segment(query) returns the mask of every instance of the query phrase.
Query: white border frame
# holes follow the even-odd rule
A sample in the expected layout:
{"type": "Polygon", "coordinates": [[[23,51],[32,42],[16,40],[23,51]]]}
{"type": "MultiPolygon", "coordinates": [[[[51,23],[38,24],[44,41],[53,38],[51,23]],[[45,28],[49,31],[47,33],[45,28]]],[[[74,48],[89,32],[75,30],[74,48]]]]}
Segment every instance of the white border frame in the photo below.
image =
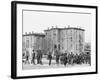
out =
{"type": "Polygon", "coordinates": [[[96,19],[96,15],[95,12],[96,14],[96,9],[92,8],[94,9],[84,8],[75,8],[71,7],[73,8],[70,7],[66,8],[68,7],[49,6],[35,5],[21,4],[17,4],[17,27],[16,25],[17,29],[17,77],[24,76],[31,76],[44,75],[57,74],[61,74],[66,73],[64,74],[72,73],[80,73],[91,72],[95,72],[96,70],[96,61],[95,61],[96,59],[96,51],[94,47],[96,47],[95,42],[96,44],[95,36],[96,38],[96,31],[95,33],[96,29],[95,31],[96,21],[95,23],[96,19]],[[92,14],[92,31],[93,29],[92,33],[92,35],[91,42],[92,40],[91,44],[92,43],[91,47],[92,45],[91,50],[92,50],[91,53],[91,63],[92,61],[91,67],[77,68],[78,69],[74,68],[64,68],[66,69],[62,68],[52,69],[48,69],[44,70],[46,69],[32,70],[26,70],[26,71],[24,70],[23,72],[22,67],[22,54],[19,53],[22,53],[22,9],[33,9],[31,10],[36,9],[37,11],[37,9],[41,10],[39,9],[43,10],[42,9],[44,10],[45,9],[49,10],[48,9],[52,10],[51,9],[53,10],[54,8],[54,12],[56,10],[60,10],[60,9],[65,11],[66,9],[70,11],[70,10],[74,11],[74,9],[76,13],[76,11],[89,12],[92,14]],[[93,53],[94,53],[95,53],[94,55],[93,53]],[[66,72],[67,70],[67,73],[66,72]]]}

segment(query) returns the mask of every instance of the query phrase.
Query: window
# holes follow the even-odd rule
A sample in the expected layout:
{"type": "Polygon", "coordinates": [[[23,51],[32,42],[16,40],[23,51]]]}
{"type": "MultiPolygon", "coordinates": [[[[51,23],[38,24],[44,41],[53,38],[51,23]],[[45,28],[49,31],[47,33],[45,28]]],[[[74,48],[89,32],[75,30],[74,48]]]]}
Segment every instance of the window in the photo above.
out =
{"type": "Polygon", "coordinates": [[[56,36],[56,31],[53,31],[53,35],[56,36]]]}
{"type": "Polygon", "coordinates": [[[26,43],[26,48],[29,48],[29,40],[27,38],[26,43]]]}

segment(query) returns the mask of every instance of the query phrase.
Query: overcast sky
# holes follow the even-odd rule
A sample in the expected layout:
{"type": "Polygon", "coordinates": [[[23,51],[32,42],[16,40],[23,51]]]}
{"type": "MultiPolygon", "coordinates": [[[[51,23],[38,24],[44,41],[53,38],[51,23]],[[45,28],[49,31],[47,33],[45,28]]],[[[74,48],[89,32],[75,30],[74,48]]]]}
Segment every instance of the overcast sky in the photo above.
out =
{"type": "Polygon", "coordinates": [[[25,34],[25,32],[29,32],[28,33],[33,31],[34,32],[40,33],[45,31],[44,30],[48,29],[48,27],[51,28],[52,26],[56,26],[56,25],[61,28],[66,27],[64,26],[68,27],[69,24],[70,26],[71,27],[76,27],[78,26],[84,29],[85,29],[85,42],[90,42],[91,38],[91,25],[92,27],[91,21],[92,23],[91,19],[92,21],[91,16],[91,14],[84,14],[68,13],[61,13],[49,12],[45,12],[29,11],[23,11],[23,34],[25,34]]]}

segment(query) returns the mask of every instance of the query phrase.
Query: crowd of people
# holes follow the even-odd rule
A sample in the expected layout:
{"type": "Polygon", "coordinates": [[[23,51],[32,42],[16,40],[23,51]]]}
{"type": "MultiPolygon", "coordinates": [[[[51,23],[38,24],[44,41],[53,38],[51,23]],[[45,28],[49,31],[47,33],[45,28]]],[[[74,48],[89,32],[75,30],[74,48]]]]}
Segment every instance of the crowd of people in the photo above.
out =
{"type": "Polygon", "coordinates": [[[64,53],[63,55],[62,53],[60,60],[62,65],[63,63],[66,67],[66,64],[72,64],[70,65],[79,64],[87,64],[91,65],[91,61],[90,54],[86,54],[82,53],[78,54],[72,54],[74,53],[68,54],[64,53]]]}
{"type": "MultiPolygon", "coordinates": [[[[46,53],[45,56],[46,60],[48,60],[48,64],[49,66],[52,65],[52,62],[54,59],[57,65],[61,64],[65,66],[68,64],[70,65],[79,64],[87,64],[91,65],[91,58],[90,53],[83,53],[83,52],[79,54],[75,54],[71,52],[70,54],[66,53],[60,53],[60,52],[56,50],[54,53],[54,55],[52,55],[52,52],[48,51],[47,55],[46,53]]],[[[28,63],[29,64],[34,64],[34,65],[38,64],[43,65],[44,64],[43,61],[44,56],[43,58],[44,55],[42,51],[41,50],[37,50],[37,51],[32,50],[31,61],[29,61],[29,53],[30,52],[26,51],[25,60],[22,62],[26,64],[28,63]]]]}

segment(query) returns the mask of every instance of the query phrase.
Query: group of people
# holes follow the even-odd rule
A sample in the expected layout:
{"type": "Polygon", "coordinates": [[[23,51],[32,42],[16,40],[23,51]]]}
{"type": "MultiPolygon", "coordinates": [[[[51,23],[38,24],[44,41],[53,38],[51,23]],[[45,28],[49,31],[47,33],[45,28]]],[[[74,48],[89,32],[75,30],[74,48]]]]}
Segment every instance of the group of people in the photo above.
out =
{"type": "MultiPolygon", "coordinates": [[[[74,65],[75,64],[87,64],[91,65],[91,57],[89,52],[88,54],[86,53],[74,54],[71,52],[70,54],[66,53],[62,53],[62,54],[57,51],[56,50],[55,55],[56,64],[64,64],[62,65],[66,66],[66,64],[74,65]]],[[[49,65],[51,65],[52,56],[51,54],[50,56],[51,52],[48,56],[49,61],[49,65]]]]}
{"type": "Polygon", "coordinates": [[[66,64],[72,64],[70,65],[79,64],[87,64],[91,65],[91,59],[90,54],[83,54],[85,53],[75,54],[71,53],[71,54],[64,53],[63,55],[62,53],[60,60],[62,65],[63,63],[66,67],[66,64]]]}
{"type": "Polygon", "coordinates": [[[31,60],[30,62],[30,58],[29,51],[26,51],[25,61],[23,61],[26,65],[27,63],[30,64],[31,63],[32,64],[36,64],[36,61],[35,61],[37,58],[37,64],[42,64],[42,58],[43,54],[42,54],[41,50],[37,50],[37,54],[33,49],[32,51],[31,60]]]}
{"type": "MultiPolygon", "coordinates": [[[[74,54],[71,52],[70,54],[66,53],[60,53],[60,52],[56,50],[54,53],[54,55],[52,55],[52,52],[48,51],[48,52],[45,56],[47,57],[45,57],[49,62],[48,63],[49,67],[52,63],[52,60],[56,60],[55,61],[57,65],[61,64],[65,66],[67,65],[65,64],[71,64],[69,65],[78,64],[90,64],[91,66],[91,59],[90,54],[82,53],[78,54],[74,54]]],[[[43,65],[43,61],[42,58],[43,60],[43,55],[44,55],[42,51],[41,50],[37,50],[37,54],[33,49],[31,57],[31,64],[35,64],[33,65],[38,64],[39,64],[43,65]]],[[[25,63],[26,63],[30,64],[29,59],[29,52],[26,51],[26,59],[25,63]]]]}

